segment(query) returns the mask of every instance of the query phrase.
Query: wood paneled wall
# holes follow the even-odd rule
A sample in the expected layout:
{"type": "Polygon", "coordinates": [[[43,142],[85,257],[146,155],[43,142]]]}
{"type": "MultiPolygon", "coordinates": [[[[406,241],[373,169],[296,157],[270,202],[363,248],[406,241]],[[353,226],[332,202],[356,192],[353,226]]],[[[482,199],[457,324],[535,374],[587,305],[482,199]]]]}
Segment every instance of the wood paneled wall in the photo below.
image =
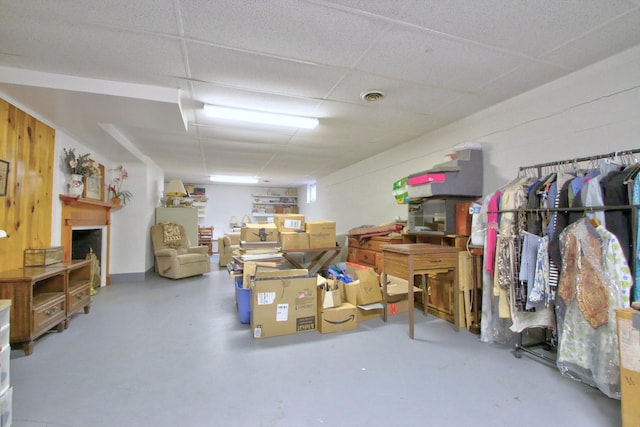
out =
{"type": "Polygon", "coordinates": [[[0,228],[8,233],[9,237],[0,239],[0,270],[6,270],[23,266],[23,249],[50,247],[52,233],[52,198],[55,145],[55,131],[51,128],[0,98],[0,160],[10,162],[6,196],[0,196],[0,228]]]}

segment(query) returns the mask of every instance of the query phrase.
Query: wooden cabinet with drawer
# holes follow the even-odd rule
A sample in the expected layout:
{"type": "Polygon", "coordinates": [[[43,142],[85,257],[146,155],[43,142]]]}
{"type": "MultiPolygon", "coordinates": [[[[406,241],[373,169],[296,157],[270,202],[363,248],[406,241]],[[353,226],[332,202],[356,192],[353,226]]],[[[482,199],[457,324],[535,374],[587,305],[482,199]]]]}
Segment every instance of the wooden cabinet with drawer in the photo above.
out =
{"type": "Polygon", "coordinates": [[[0,299],[6,299],[11,300],[10,322],[10,342],[14,344],[21,344],[26,356],[32,353],[35,339],[54,328],[62,332],[71,313],[82,308],[87,312],[90,304],[90,260],[77,260],[67,264],[55,264],[39,267],[26,267],[0,272],[0,299]]]}
{"type": "Polygon", "coordinates": [[[385,245],[404,243],[402,237],[393,237],[385,236],[373,237],[363,240],[359,240],[357,237],[349,236],[348,241],[348,256],[347,260],[364,266],[372,267],[376,272],[380,274],[382,270],[383,262],[382,251],[381,247],[385,245]]]}
{"type": "Polygon", "coordinates": [[[66,319],[65,328],[68,327],[68,323],[72,315],[82,309],[86,315],[90,312],[91,300],[91,283],[92,273],[90,260],[73,260],[66,268],[67,279],[66,302],[66,319]]]}

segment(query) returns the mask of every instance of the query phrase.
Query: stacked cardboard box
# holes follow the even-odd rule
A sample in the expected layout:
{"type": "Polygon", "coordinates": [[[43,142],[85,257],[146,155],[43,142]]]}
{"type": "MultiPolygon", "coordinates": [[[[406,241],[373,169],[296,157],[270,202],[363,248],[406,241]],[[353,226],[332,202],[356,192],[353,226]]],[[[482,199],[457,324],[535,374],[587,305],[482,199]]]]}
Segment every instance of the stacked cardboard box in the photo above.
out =
{"type": "Polygon", "coordinates": [[[282,270],[274,272],[266,272],[262,274],[258,274],[252,279],[251,312],[251,329],[255,339],[308,332],[317,330],[317,289],[316,278],[308,276],[306,270],[282,270]]]}
{"type": "Polygon", "coordinates": [[[275,214],[274,217],[274,221],[273,221],[279,232],[288,232],[305,231],[305,216],[302,214],[275,214]]]}
{"type": "Polygon", "coordinates": [[[305,224],[305,229],[309,236],[309,248],[331,248],[336,246],[336,223],[333,221],[321,220],[319,221],[307,221],[305,224]]]}

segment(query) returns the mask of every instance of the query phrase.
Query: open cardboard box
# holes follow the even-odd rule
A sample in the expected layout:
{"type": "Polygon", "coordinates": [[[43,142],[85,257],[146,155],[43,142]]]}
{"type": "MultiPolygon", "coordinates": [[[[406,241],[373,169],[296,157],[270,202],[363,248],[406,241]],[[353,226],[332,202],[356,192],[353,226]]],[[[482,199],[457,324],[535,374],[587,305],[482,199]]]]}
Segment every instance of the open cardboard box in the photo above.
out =
{"type": "MultiPolygon", "coordinates": [[[[408,280],[387,274],[386,296],[384,299],[384,304],[387,316],[394,315],[400,313],[404,313],[408,311],[408,286],[409,288],[408,280]]],[[[419,287],[413,286],[414,294],[422,292],[423,291],[419,287]]],[[[383,287],[383,295],[384,293],[384,285],[383,287]]]]}

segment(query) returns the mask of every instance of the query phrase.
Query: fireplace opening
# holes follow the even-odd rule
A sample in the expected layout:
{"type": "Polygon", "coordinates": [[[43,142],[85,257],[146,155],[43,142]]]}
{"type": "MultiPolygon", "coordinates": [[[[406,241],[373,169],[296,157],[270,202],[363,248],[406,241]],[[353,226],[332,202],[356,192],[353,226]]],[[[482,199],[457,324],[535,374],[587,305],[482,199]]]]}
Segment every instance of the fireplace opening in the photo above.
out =
{"type": "Polygon", "coordinates": [[[84,260],[89,259],[93,259],[92,270],[92,291],[101,286],[102,282],[101,265],[104,263],[102,262],[103,248],[102,229],[98,228],[91,229],[72,229],[71,258],[84,260]]]}

